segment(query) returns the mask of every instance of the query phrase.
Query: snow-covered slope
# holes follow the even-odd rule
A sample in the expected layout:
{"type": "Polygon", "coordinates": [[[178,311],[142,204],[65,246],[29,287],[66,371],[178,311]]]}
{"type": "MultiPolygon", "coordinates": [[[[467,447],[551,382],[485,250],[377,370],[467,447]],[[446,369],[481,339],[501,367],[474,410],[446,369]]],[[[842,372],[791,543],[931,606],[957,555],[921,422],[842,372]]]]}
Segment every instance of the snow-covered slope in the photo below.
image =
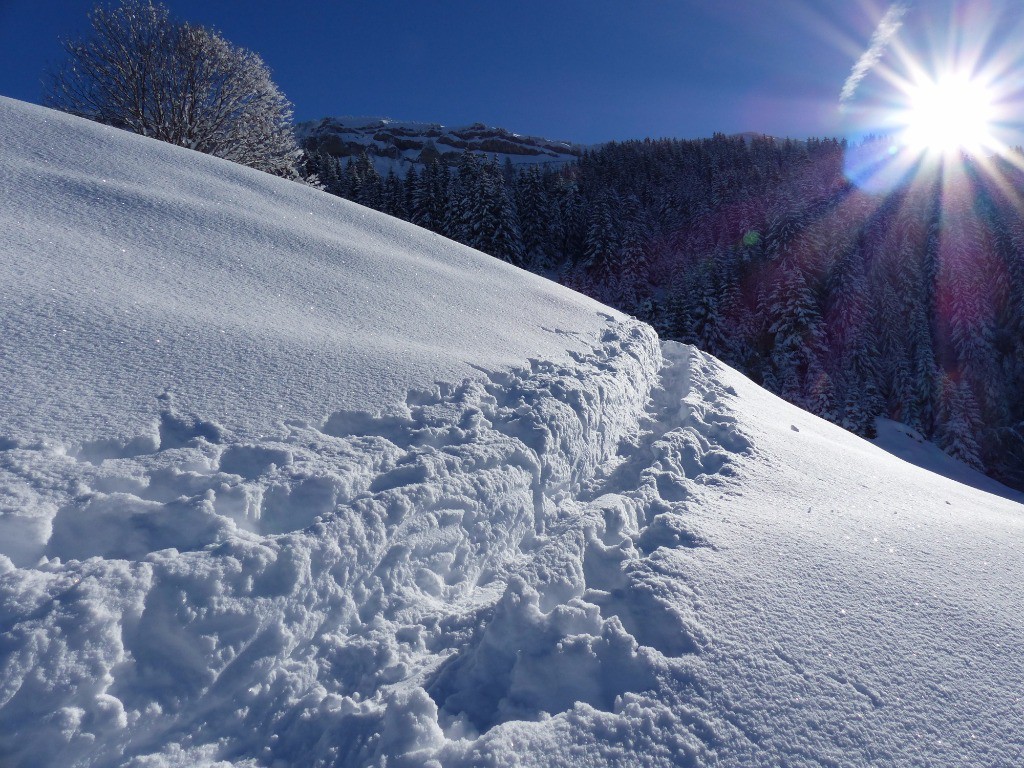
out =
{"type": "Polygon", "coordinates": [[[433,234],[297,185],[158,143],[140,141],[117,131],[6,101],[1,115],[4,146],[0,217],[4,241],[4,264],[0,284],[4,341],[19,352],[0,359],[0,408],[11,429],[75,442],[128,437],[149,442],[157,437],[154,397],[166,388],[184,411],[201,413],[248,435],[267,434],[282,419],[321,421],[340,407],[371,412],[403,401],[409,389],[433,386],[435,380],[458,381],[479,369],[523,364],[531,357],[560,361],[588,348],[615,311],[433,234]]]}
{"type": "Polygon", "coordinates": [[[1021,500],[1024,494],[1009,487],[953,458],[910,426],[886,418],[877,418],[876,423],[877,435],[873,442],[888,452],[908,462],[955,481],[995,495],[1002,496],[1017,501],[1021,500]]]}
{"type": "Polygon", "coordinates": [[[780,401],[716,361],[573,293],[413,227],[292,183],[17,102],[0,99],[0,553],[0,765],[332,766],[1021,764],[1020,709],[1024,506],[931,474],[780,401]]]}
{"type": "Polygon", "coordinates": [[[577,160],[583,151],[579,145],[518,134],[479,123],[461,127],[450,127],[435,123],[404,122],[378,117],[328,117],[320,120],[302,123],[296,127],[296,134],[303,145],[341,159],[356,158],[365,153],[383,176],[391,169],[403,177],[412,165],[420,169],[434,159],[453,166],[466,150],[489,157],[496,156],[501,164],[508,160],[515,166],[528,165],[558,166],[577,160]]]}

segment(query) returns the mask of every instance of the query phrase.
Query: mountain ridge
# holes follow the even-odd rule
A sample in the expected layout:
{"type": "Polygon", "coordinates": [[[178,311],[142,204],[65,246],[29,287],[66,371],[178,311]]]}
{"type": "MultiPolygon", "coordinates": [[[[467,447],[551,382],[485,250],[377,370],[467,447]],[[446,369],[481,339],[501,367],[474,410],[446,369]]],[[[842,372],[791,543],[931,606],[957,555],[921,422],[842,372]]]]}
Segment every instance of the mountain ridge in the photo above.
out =
{"type": "Polygon", "coordinates": [[[571,162],[581,155],[584,147],[573,143],[523,135],[477,122],[464,126],[446,126],[440,123],[399,121],[377,116],[339,116],[296,124],[296,136],[307,151],[320,152],[343,161],[366,153],[382,176],[392,169],[401,176],[412,166],[422,167],[436,160],[454,166],[465,151],[487,156],[497,156],[500,162],[507,160],[516,166],[529,165],[557,166],[571,162]]]}

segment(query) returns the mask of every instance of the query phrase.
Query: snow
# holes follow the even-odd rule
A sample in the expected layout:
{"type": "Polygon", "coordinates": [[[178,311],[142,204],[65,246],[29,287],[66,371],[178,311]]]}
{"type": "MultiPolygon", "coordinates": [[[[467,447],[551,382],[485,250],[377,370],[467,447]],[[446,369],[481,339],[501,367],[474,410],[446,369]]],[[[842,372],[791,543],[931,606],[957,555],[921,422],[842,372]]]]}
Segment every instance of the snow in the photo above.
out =
{"type": "Polygon", "coordinates": [[[151,142],[127,141],[121,132],[5,101],[0,121],[5,147],[0,184],[0,224],[6,241],[0,295],[5,309],[0,330],[18,354],[0,360],[0,408],[14,431],[74,442],[123,438],[156,440],[156,397],[167,389],[182,412],[199,413],[249,436],[270,433],[282,418],[321,422],[341,407],[369,412],[402,402],[408,389],[433,386],[435,380],[460,381],[478,369],[523,364],[529,358],[562,359],[587,347],[571,335],[593,336],[614,311],[444,239],[303,187],[151,142]],[[39,387],[55,360],[64,367],[58,386],[39,387]]]}
{"type": "Polygon", "coordinates": [[[877,436],[873,442],[891,454],[934,473],[972,487],[1019,502],[1024,503],[1024,493],[1008,488],[992,478],[951,457],[911,427],[889,419],[879,418],[876,422],[877,436]]]}
{"type": "Polygon", "coordinates": [[[426,162],[421,154],[429,145],[444,156],[448,164],[454,164],[465,150],[488,158],[495,157],[501,165],[508,162],[517,167],[536,165],[559,166],[576,160],[585,147],[567,142],[517,134],[478,123],[466,126],[452,127],[436,123],[396,121],[386,117],[340,116],[296,124],[295,133],[301,144],[321,145],[337,155],[342,162],[353,157],[353,147],[363,147],[375,169],[382,177],[393,171],[403,179],[413,165],[422,168],[426,162]],[[345,145],[339,156],[339,144],[345,145]]]}
{"type": "MultiPolygon", "coordinates": [[[[16,766],[303,766],[1021,764],[1024,756],[1018,725],[1024,661],[1016,646],[1024,621],[1023,507],[1008,489],[969,487],[950,464],[917,467],[773,397],[717,361],[574,293],[413,227],[291,182],[17,102],[0,99],[0,302],[0,764],[16,766]]],[[[879,442],[896,452],[902,438],[883,423],[879,442]]]]}

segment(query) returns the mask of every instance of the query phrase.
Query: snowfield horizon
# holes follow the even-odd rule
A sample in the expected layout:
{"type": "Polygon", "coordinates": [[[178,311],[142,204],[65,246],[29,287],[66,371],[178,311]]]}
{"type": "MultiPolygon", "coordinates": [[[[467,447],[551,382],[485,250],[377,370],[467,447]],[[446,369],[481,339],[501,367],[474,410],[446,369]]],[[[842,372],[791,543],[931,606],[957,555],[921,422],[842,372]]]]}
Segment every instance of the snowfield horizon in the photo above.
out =
{"type": "Polygon", "coordinates": [[[359,766],[1024,765],[1020,717],[1024,662],[1017,640],[1024,628],[1024,496],[951,461],[891,423],[881,425],[881,448],[782,401],[699,349],[659,340],[651,328],[579,294],[416,227],[287,180],[0,96],[0,582],[0,764],[7,766],[359,766]],[[949,476],[906,463],[895,452],[949,476]]]}

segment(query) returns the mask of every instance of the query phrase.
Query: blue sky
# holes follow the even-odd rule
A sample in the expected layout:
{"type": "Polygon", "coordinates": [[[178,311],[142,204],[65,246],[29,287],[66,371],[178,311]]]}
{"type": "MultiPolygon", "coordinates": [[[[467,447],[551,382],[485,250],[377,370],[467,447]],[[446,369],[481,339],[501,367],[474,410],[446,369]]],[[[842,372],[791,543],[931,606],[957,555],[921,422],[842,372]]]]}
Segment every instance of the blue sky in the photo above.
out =
{"type": "MultiPolygon", "coordinates": [[[[520,132],[584,142],[651,136],[696,137],[721,132],[758,131],[782,136],[837,135],[844,131],[838,108],[839,90],[888,6],[863,0],[723,0],[514,2],[408,1],[167,0],[174,16],[218,28],[229,40],[261,53],[294,106],[297,120],[349,113],[458,124],[479,121],[520,132]]],[[[62,58],[57,38],[82,32],[92,0],[0,0],[0,94],[31,101],[41,99],[40,76],[46,67],[62,58]]]]}

